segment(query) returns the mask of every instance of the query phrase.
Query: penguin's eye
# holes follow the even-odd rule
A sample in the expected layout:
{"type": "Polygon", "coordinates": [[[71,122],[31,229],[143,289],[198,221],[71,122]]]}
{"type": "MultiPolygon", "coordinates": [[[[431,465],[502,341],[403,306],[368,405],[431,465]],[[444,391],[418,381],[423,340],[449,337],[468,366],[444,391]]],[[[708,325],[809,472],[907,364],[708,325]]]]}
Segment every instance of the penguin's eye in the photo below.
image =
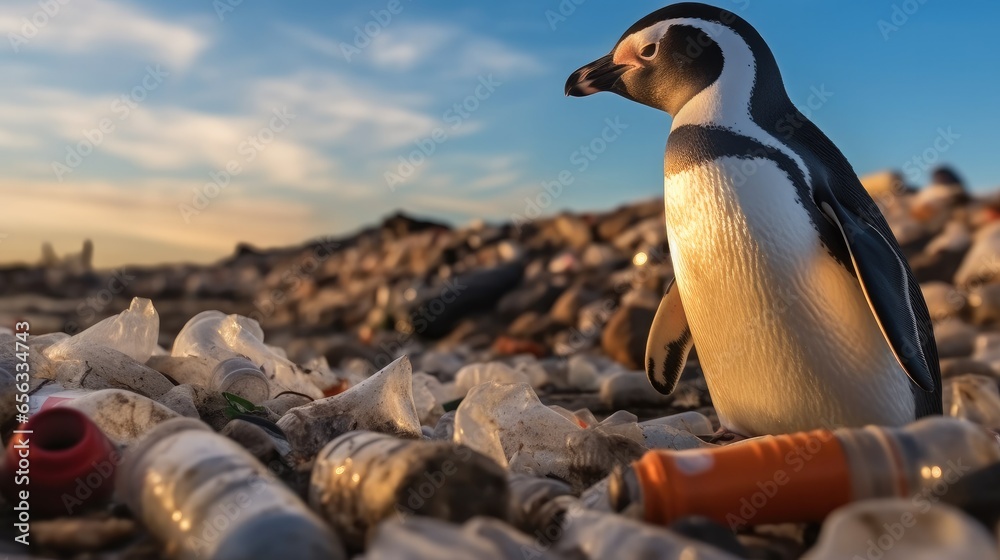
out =
{"type": "Polygon", "coordinates": [[[650,43],[642,48],[639,54],[642,59],[651,60],[655,55],[657,48],[657,43],[650,43]]]}

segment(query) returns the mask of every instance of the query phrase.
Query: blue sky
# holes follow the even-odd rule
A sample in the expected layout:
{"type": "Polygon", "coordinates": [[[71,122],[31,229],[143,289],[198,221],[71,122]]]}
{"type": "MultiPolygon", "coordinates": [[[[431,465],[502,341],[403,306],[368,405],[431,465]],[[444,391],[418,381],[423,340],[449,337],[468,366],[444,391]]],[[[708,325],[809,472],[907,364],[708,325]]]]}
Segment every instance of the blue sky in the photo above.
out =
{"type": "MultiPolygon", "coordinates": [[[[495,221],[564,209],[600,209],[661,194],[663,151],[670,117],[609,94],[580,99],[565,99],[562,86],[571,70],[607,52],[626,27],[662,3],[588,0],[484,2],[458,6],[417,0],[354,2],[259,2],[247,0],[218,12],[221,1],[130,2],[125,0],[53,0],[48,16],[37,0],[13,0],[0,6],[0,27],[6,36],[0,61],[0,149],[0,261],[37,259],[42,241],[52,241],[59,253],[75,251],[87,236],[95,241],[97,265],[213,260],[230,253],[239,240],[266,247],[350,231],[400,209],[461,224],[477,218],[495,221]],[[560,180],[566,184],[552,201],[542,186],[560,180]]],[[[1000,183],[995,154],[1000,120],[997,102],[1000,4],[986,1],[898,0],[717,0],[755,24],[775,52],[791,97],[800,107],[812,103],[811,116],[843,150],[860,174],[884,168],[906,169],[916,185],[926,180],[915,163],[944,131],[954,141],[931,155],[955,166],[975,190],[988,190],[1000,183]]]]}

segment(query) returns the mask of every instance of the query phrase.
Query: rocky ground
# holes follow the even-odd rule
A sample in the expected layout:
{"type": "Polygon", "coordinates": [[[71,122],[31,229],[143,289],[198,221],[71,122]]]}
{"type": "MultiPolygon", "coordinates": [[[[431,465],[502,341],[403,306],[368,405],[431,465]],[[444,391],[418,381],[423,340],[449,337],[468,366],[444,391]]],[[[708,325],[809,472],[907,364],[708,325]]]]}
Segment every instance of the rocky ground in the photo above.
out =
{"type": "MultiPolygon", "coordinates": [[[[164,418],[175,414],[199,418],[249,450],[304,498],[310,469],[321,445],[348,430],[369,429],[405,437],[428,436],[466,444],[520,474],[548,475],[568,483],[567,496],[577,495],[603,480],[615,465],[626,464],[660,442],[676,448],[700,446],[698,428],[654,437],[642,421],[694,410],[719,427],[694,350],[675,394],[662,397],[650,387],[641,369],[648,328],[672,270],[665,244],[662,200],[650,200],[603,213],[563,214],[518,224],[474,224],[457,229],[399,214],[347,238],[319,239],[297,247],[264,251],[241,245],[233,256],[211,265],[172,265],[91,270],[92,245],[80,254],[60,259],[46,248],[41,264],[0,268],[0,327],[29,321],[37,359],[33,389],[52,382],[67,388],[127,390],[165,407],[164,418]],[[259,323],[276,370],[263,366],[274,387],[306,394],[300,399],[268,400],[256,416],[283,429],[279,444],[223,414],[232,404],[196,380],[182,380],[175,338],[189,320],[206,309],[241,315],[259,323]],[[147,340],[117,348],[113,359],[67,342],[97,323],[124,311],[121,324],[144,329],[147,340]],[[547,426],[553,409],[594,437],[580,438],[579,460],[547,456],[559,445],[566,449],[566,432],[526,434],[500,412],[506,407],[547,426]],[[322,413],[327,431],[317,435],[301,405],[333,394],[344,428],[322,413]],[[490,382],[525,383],[523,393],[506,393],[490,382]],[[487,424],[500,436],[467,435],[487,424]],[[382,415],[361,412],[374,407],[398,407],[382,415]],[[548,407],[536,408],[534,394],[548,407]]],[[[865,178],[865,185],[880,204],[923,289],[933,319],[945,385],[946,411],[996,429],[1000,428],[1000,196],[968,196],[954,173],[940,169],[929,186],[913,190],[890,171],[865,178]]],[[[420,531],[435,535],[479,558],[522,558],[525,545],[534,557],[604,558],[628,539],[637,558],[685,544],[696,558],[728,558],[725,552],[696,543],[705,540],[735,555],[759,558],[798,558],[816,543],[819,525],[770,525],[742,528],[735,540],[727,527],[696,520],[682,522],[672,533],[619,520],[616,514],[558,526],[558,535],[548,537],[512,512],[505,518],[521,532],[495,521],[477,521],[478,525],[440,526],[418,517],[384,527],[368,542],[370,558],[411,557],[431,548],[420,531]]],[[[36,554],[82,556],[96,551],[111,556],[144,557],[164,551],[120,503],[95,513],[36,524],[36,554]]],[[[125,447],[139,438],[119,434],[114,442],[125,447]]],[[[600,487],[583,493],[585,499],[602,500],[600,487]]],[[[347,543],[353,552],[362,553],[365,545],[347,543]]],[[[17,547],[0,551],[23,555],[17,547]]]]}

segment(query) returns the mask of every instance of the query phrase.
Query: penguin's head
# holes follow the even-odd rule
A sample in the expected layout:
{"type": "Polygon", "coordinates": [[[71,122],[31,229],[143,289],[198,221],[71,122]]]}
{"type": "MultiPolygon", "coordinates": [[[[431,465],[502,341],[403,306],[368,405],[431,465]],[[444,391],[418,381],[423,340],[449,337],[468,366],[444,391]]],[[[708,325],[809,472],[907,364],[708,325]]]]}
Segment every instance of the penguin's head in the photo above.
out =
{"type": "Polygon", "coordinates": [[[642,18],[627,30],[608,54],[576,70],[568,79],[565,89],[566,95],[580,97],[603,91],[609,91],[676,116],[683,107],[700,93],[712,87],[726,87],[719,83],[725,69],[732,67],[750,73],[741,80],[749,83],[747,87],[776,88],[784,96],[784,89],[771,51],[756,30],[746,21],[729,11],[699,3],[680,3],[665,7],[642,18]]]}

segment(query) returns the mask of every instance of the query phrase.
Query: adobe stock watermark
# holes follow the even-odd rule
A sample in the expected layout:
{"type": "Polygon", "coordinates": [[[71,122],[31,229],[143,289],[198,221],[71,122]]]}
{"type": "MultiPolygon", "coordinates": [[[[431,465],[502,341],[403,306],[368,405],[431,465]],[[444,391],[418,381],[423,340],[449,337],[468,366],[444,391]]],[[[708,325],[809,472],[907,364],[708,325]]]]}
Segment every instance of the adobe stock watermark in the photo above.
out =
{"type": "Polygon", "coordinates": [[[888,41],[893,33],[898,32],[905,24],[909,22],[911,17],[917,13],[922,6],[928,2],[928,0],[904,0],[903,2],[891,5],[891,12],[888,19],[879,19],[877,22],[878,29],[884,41],[888,41]]]}
{"type": "Polygon", "coordinates": [[[272,109],[272,114],[267,126],[262,127],[244,140],[239,143],[236,150],[240,158],[234,158],[229,160],[224,167],[208,173],[210,181],[206,183],[200,188],[194,187],[190,202],[183,202],[178,205],[179,214],[186,224],[189,224],[192,218],[202,213],[214,200],[220,196],[231,183],[233,179],[239,176],[244,170],[244,165],[249,164],[274,141],[278,133],[284,131],[297,116],[289,111],[286,107],[272,109]]]}
{"type": "Polygon", "coordinates": [[[341,42],[339,46],[342,54],[347,62],[351,63],[354,56],[362,53],[385,28],[392,23],[394,17],[402,13],[405,8],[403,0],[390,0],[383,9],[369,11],[371,19],[359,26],[354,27],[355,34],[351,43],[341,42]]]}
{"type": "Polygon", "coordinates": [[[535,530],[530,536],[534,537],[534,546],[529,548],[525,545],[521,545],[522,558],[526,560],[534,558],[545,558],[547,553],[562,537],[574,518],[587,510],[571,507],[553,516],[549,522],[535,530]]]}
{"type": "Polygon", "coordinates": [[[411,324],[402,330],[406,336],[400,341],[392,341],[386,340],[379,345],[379,352],[374,358],[373,364],[378,372],[402,354],[405,344],[414,337],[423,333],[442,315],[449,305],[454,303],[459,295],[469,287],[462,283],[460,277],[452,277],[444,280],[437,296],[430,300],[420,305],[418,311],[410,318],[411,324]]]}
{"type": "Polygon", "coordinates": [[[112,450],[107,459],[91,463],[93,470],[84,477],[78,477],[75,482],[73,493],[63,493],[61,499],[67,515],[72,515],[76,509],[84,505],[85,501],[91,497],[93,493],[99,491],[104,484],[110,484],[109,480],[114,476],[116,469],[123,460],[123,454],[116,450],[112,450]]]}
{"type": "Polygon", "coordinates": [[[800,472],[808,462],[815,458],[827,443],[834,439],[833,433],[827,429],[808,433],[808,441],[796,446],[785,454],[784,459],[787,468],[777,468],[770,479],[757,482],[757,490],[748,497],[740,498],[740,508],[735,512],[728,512],[725,519],[731,530],[735,531],[747,526],[756,515],[763,508],[777,495],[781,488],[788,484],[794,474],[800,472]]]}
{"type": "Polygon", "coordinates": [[[928,147],[903,164],[902,169],[907,179],[912,182],[917,182],[922,174],[938,163],[944,153],[948,152],[955,143],[960,139],[961,135],[953,132],[952,128],[949,126],[937,128],[937,135],[928,147]]]}
{"type": "Polygon", "coordinates": [[[560,24],[568,20],[568,18],[575,14],[579,6],[584,4],[587,0],[560,0],[554,9],[548,9],[544,11],[544,16],[551,30],[555,31],[560,24]]]}
{"type": "MultiPolygon", "coordinates": [[[[557,30],[558,26],[565,22],[576,13],[579,7],[586,3],[586,0],[559,0],[555,6],[544,11],[543,15],[552,31],[557,30]]],[[[733,4],[736,4],[735,9],[742,11],[749,8],[751,0],[731,0],[733,4]]]]}
{"type": "MultiPolygon", "coordinates": [[[[405,504],[397,504],[395,508],[401,522],[405,523],[410,516],[418,515],[439,490],[444,487],[448,479],[459,472],[459,464],[449,458],[440,463],[440,468],[432,471],[428,470],[423,472],[421,478],[417,478],[411,483],[405,504]]],[[[455,456],[463,463],[467,463],[475,455],[472,449],[463,445],[458,445],[455,451],[455,456]]]]}
{"type": "Polygon", "coordinates": [[[39,8],[29,16],[21,18],[21,25],[18,29],[19,33],[12,31],[8,33],[9,43],[15,54],[19,53],[21,48],[33,39],[56,17],[61,13],[63,6],[69,4],[72,0],[39,0],[36,4],[39,8]]]}
{"type": "Polygon", "coordinates": [[[213,0],[212,6],[220,22],[224,21],[226,14],[234,12],[236,7],[241,6],[244,0],[213,0]]]}
{"type": "Polygon", "coordinates": [[[919,516],[927,514],[937,502],[941,500],[953,485],[972,470],[971,466],[965,465],[960,460],[954,461],[948,460],[943,469],[939,466],[925,466],[921,474],[926,479],[934,479],[933,483],[926,487],[911,498],[911,509],[902,513],[897,521],[882,523],[882,531],[880,535],[867,541],[864,555],[858,553],[853,556],[851,560],[880,560],[905,537],[908,531],[917,525],[919,516]]]}
{"type": "Polygon", "coordinates": [[[339,243],[330,238],[322,238],[309,254],[298,258],[282,274],[279,286],[253,299],[254,309],[246,316],[261,323],[274,314],[280,304],[285,301],[289,294],[296,290],[307,280],[312,277],[333,254],[340,247],[339,243]]]}
{"type": "Polygon", "coordinates": [[[620,306],[619,302],[624,294],[630,291],[634,286],[644,284],[650,277],[658,274],[656,265],[668,262],[669,256],[660,246],[646,252],[646,260],[640,265],[634,266],[625,277],[618,278],[612,285],[614,295],[605,299],[594,302],[584,307],[587,311],[589,322],[580,321],[577,326],[570,327],[566,340],[556,343],[555,353],[560,356],[567,356],[593,346],[602,334],[604,329],[615,312],[620,306]]]}
{"type": "Polygon", "coordinates": [[[775,125],[777,131],[782,138],[789,139],[793,137],[796,131],[802,127],[812,116],[823,108],[835,94],[833,92],[826,89],[826,84],[821,84],[818,86],[811,86],[809,92],[804,103],[798,107],[799,111],[786,114],[776,121],[775,125]]]}
{"type": "MultiPolygon", "coordinates": [[[[65,175],[71,173],[77,168],[109,137],[114,134],[117,128],[116,121],[109,117],[104,117],[98,121],[94,128],[81,130],[83,139],[74,145],[65,145],[66,154],[62,161],[52,160],[51,167],[53,173],[59,182],[63,182],[65,175]]],[[[110,111],[116,116],[119,123],[128,119],[132,113],[148,96],[151,92],[156,90],[170,74],[158,65],[146,67],[146,73],[137,85],[128,92],[119,96],[110,104],[110,111]]]]}
{"type": "Polygon", "coordinates": [[[395,192],[396,188],[407,181],[437,151],[439,147],[450,139],[449,131],[454,133],[480,109],[483,103],[490,98],[503,83],[495,79],[493,74],[478,77],[478,82],[471,93],[443,113],[441,119],[446,126],[434,127],[428,134],[413,141],[416,147],[407,154],[398,156],[395,168],[384,172],[384,179],[391,192],[395,192]]]}
{"type": "Polygon", "coordinates": [[[524,197],[525,207],[523,213],[511,213],[510,218],[514,226],[520,231],[524,225],[540,217],[562,194],[565,188],[573,184],[578,174],[586,172],[594,161],[608,150],[609,146],[617,141],[629,126],[622,122],[618,116],[611,118],[605,118],[603,128],[600,133],[571,153],[569,157],[569,162],[573,167],[560,170],[554,179],[542,182],[542,189],[533,196],[524,197]]]}

